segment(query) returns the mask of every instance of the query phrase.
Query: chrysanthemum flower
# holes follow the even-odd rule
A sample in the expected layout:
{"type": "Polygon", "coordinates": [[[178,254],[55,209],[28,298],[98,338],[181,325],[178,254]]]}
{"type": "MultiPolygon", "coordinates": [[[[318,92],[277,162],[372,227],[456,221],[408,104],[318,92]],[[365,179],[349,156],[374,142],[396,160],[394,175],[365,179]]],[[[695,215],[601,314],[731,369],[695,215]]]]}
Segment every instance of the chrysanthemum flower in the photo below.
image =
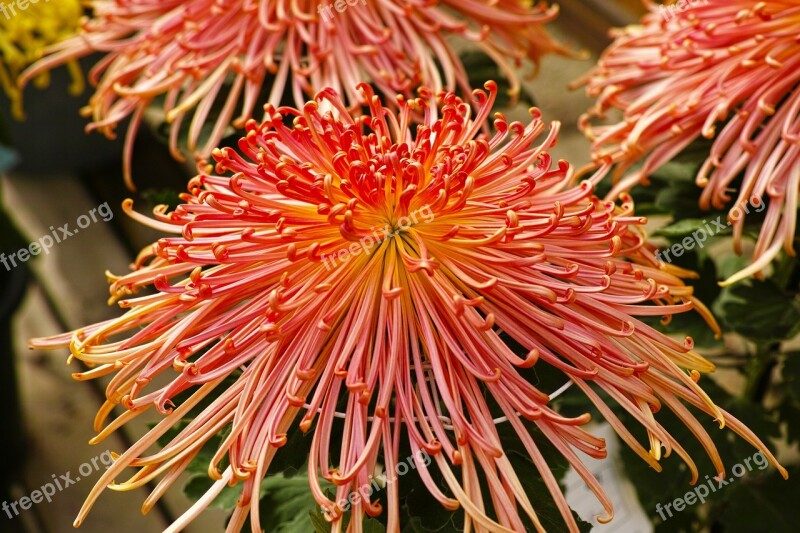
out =
{"type": "MultiPolygon", "coordinates": [[[[59,0],[51,1],[30,2],[24,10],[14,2],[8,3],[0,3],[0,85],[11,100],[13,117],[21,120],[24,116],[22,105],[22,94],[16,83],[17,78],[23,70],[40,58],[43,49],[75,33],[78,29],[83,11],[79,0],[59,0]]],[[[79,94],[84,86],[83,76],[76,61],[70,60],[66,62],[72,81],[69,91],[73,94],[79,94]]],[[[37,87],[45,87],[49,81],[48,72],[38,72],[34,77],[37,87]]]]}
{"type": "Polygon", "coordinates": [[[556,16],[557,9],[527,0],[352,0],[338,2],[298,0],[92,0],[93,17],[85,24],[82,33],[51,48],[49,56],[22,76],[22,82],[69,59],[100,50],[108,54],[95,68],[90,79],[98,86],[86,111],[94,120],[88,127],[112,136],[116,125],[131,115],[126,146],[129,162],[133,139],[146,107],[157,98],[167,122],[171,123],[170,146],[175,157],[180,159],[179,134],[185,121],[189,123],[187,145],[206,158],[231,123],[239,127],[252,116],[256,105],[267,101],[279,107],[286,87],[290,88],[298,107],[322,88],[331,87],[344,95],[349,107],[363,103],[355,85],[368,80],[387,95],[402,93],[410,96],[421,84],[436,90],[471,89],[463,66],[447,37],[456,35],[475,43],[496,62],[511,82],[512,95],[520,92],[515,66],[527,57],[537,64],[542,54],[564,50],[552,40],[542,27],[556,16]],[[208,135],[201,135],[216,101],[220,105],[208,135]],[[206,137],[205,145],[197,148],[202,136],[206,137]]]}
{"type": "MultiPolygon", "coordinates": [[[[540,146],[533,143],[547,128],[535,108],[527,126],[495,114],[493,137],[482,134],[498,89],[493,82],[474,94],[477,110],[451,93],[399,101],[396,115],[361,85],[370,113],[351,117],[337,93],[327,89],[300,110],[265,105],[265,122],[248,121],[239,149],[214,150],[215,165],[203,164],[176,210],[156,209],[154,221],[125,208],[133,217],[170,234],[138,256],[132,274],[110,278],[112,298],[128,311],[121,317],[55,338],[33,341],[35,347],[69,346],[73,356],[93,366],[79,380],[114,374],[97,421],[98,441],[152,406],[166,417],[115,462],[94,487],[76,522],[80,524],[107,483],[115,490],[132,489],[162,477],[143,509],[149,509],[214,434],[230,429],[208,468],[214,488],[169,529],[176,532],[190,521],[228,484],[243,483],[242,495],[228,528],[236,532],[248,517],[259,531],[259,483],[294,429],[312,433],[308,463],[310,490],[338,532],[343,524],[336,503],[369,482],[379,464],[393,471],[402,445],[433,457],[430,467],[416,470],[433,498],[448,509],[464,508],[466,529],[485,532],[543,530],[519,476],[541,475],[570,530],[577,526],[557,483],[525,423],[532,423],[566,457],[612,515],[611,504],[576,452],[603,458],[605,442],[582,429],[590,415],[567,420],[548,406],[548,394],[533,385],[535,367],[550,364],[586,394],[625,441],[656,470],[663,449],[679,453],[697,479],[695,463],[653,416],[663,404],[676,413],[703,444],[721,474],[724,468],[709,435],[684,403],[710,414],[775,459],[746,427],[712,403],[696,381],[714,366],[693,351],[691,339],[678,343],[634,317],[665,316],[695,308],[711,317],[677,276],[658,268],[629,201],[620,206],[594,198],[589,182],[571,187],[572,169],[567,162],[554,163],[546,151],[557,142],[558,124],[554,123],[540,146]],[[515,472],[503,450],[495,423],[511,424],[539,472],[515,472]],[[150,454],[147,448],[227,378],[236,378],[160,452],[150,454]],[[598,394],[600,390],[633,415],[651,436],[649,452],[637,441],[598,394]],[[104,427],[105,419],[116,404],[128,410],[104,427]],[[337,485],[332,501],[321,488],[320,477],[337,485]],[[177,393],[193,391],[188,401],[173,406],[177,393]],[[411,114],[422,113],[423,124],[411,129],[411,114]],[[126,467],[139,469],[127,482],[120,479],[126,467]],[[156,293],[133,297],[143,287],[155,287],[156,293]],[[445,485],[435,483],[432,468],[439,470],[445,485]],[[509,337],[527,352],[511,351],[509,337]]],[[[389,531],[400,531],[397,484],[378,499],[353,505],[351,525],[386,510],[389,531]]]]}
{"type": "Polygon", "coordinates": [[[623,29],[585,80],[589,94],[597,97],[597,105],[584,119],[585,130],[594,141],[593,152],[597,158],[611,157],[619,165],[614,195],[645,179],[698,138],[714,139],[713,148],[695,179],[703,189],[700,203],[703,208],[731,206],[729,219],[733,227],[736,250],[740,251],[745,217],[740,215],[749,202],[770,199],[766,218],[756,246],[752,265],[728,280],[728,284],[762,271],[783,248],[793,255],[800,175],[800,5],[794,1],[706,0],[688,3],[686,8],[665,9],[652,4],[641,25],[623,29]],[[625,116],[618,124],[590,127],[590,116],[603,116],[610,109],[622,110],[625,116]],[[642,159],[644,165],[631,171],[632,165],[642,159]],[[735,179],[743,174],[741,184],[735,179]]]}

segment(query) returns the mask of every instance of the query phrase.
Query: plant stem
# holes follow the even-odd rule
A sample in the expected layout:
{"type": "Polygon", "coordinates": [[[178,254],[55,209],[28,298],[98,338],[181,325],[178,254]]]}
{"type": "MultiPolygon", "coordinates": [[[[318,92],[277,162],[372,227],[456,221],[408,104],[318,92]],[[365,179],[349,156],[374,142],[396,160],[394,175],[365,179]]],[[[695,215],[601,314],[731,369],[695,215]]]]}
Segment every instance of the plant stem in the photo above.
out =
{"type": "Polygon", "coordinates": [[[771,384],[773,371],[777,364],[778,359],[774,354],[778,352],[780,348],[780,342],[764,344],[759,346],[754,356],[751,360],[747,372],[747,383],[744,396],[755,403],[762,404],[771,384]]]}

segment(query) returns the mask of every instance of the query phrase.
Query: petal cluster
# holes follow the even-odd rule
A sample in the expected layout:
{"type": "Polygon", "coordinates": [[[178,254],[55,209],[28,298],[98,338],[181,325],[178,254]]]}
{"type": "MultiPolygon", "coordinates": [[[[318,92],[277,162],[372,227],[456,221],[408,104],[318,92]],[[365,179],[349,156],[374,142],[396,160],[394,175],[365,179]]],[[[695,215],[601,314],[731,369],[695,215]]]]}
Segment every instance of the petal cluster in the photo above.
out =
{"type": "Polygon", "coordinates": [[[403,93],[409,96],[422,84],[436,90],[471,90],[466,72],[448,38],[454,35],[475,43],[496,62],[511,82],[514,95],[520,90],[515,68],[524,58],[537,62],[545,52],[563,52],[542,27],[556,16],[557,9],[523,0],[354,0],[332,2],[311,0],[91,0],[92,14],[80,34],[52,48],[49,55],[25,74],[22,82],[69,59],[99,51],[107,53],[90,75],[97,87],[86,112],[93,117],[89,129],[97,129],[110,136],[121,121],[131,116],[127,145],[129,162],[134,134],[148,105],[157,100],[167,122],[171,123],[171,149],[178,159],[180,130],[185,124],[188,148],[207,157],[230,124],[241,127],[265,101],[281,106],[285,90],[291,92],[298,107],[322,88],[330,87],[344,95],[349,107],[364,103],[355,87],[366,80],[388,95],[403,93]]]}
{"type": "Polygon", "coordinates": [[[700,137],[714,140],[710,152],[695,180],[704,189],[700,201],[702,208],[731,206],[729,219],[734,229],[735,245],[739,251],[745,217],[737,215],[750,203],[769,199],[767,214],[756,246],[752,265],[727,281],[732,282],[762,271],[782,249],[793,254],[800,170],[800,7],[795,1],[705,0],[668,8],[653,5],[641,24],[623,29],[585,80],[589,94],[598,98],[595,108],[583,119],[585,131],[593,141],[593,155],[599,159],[609,157],[619,165],[613,195],[642,181],[700,137]],[[604,117],[609,110],[622,110],[623,119],[613,125],[591,126],[591,117],[604,117]]]}
{"type": "MultiPolygon", "coordinates": [[[[24,116],[22,105],[22,94],[16,83],[17,77],[40,57],[43,50],[77,31],[83,11],[79,0],[57,0],[52,2],[47,1],[3,4],[0,8],[0,85],[11,100],[11,110],[14,117],[21,120],[24,116]]],[[[67,65],[72,79],[70,90],[71,94],[78,94],[83,90],[84,84],[83,76],[76,61],[68,61],[67,65]]],[[[47,73],[40,73],[35,76],[35,84],[40,87],[46,86],[49,80],[47,73]]]]}
{"type": "MultiPolygon", "coordinates": [[[[629,201],[619,205],[593,197],[590,181],[574,186],[572,166],[547,154],[557,139],[558,123],[548,128],[535,108],[528,123],[510,122],[499,112],[487,129],[497,84],[473,94],[475,107],[451,93],[398,99],[396,111],[384,106],[367,85],[359,86],[368,109],[352,115],[334,90],[325,90],[301,109],[266,107],[264,122],[248,121],[240,146],[213,151],[213,163],[203,163],[176,210],[156,209],[154,220],[125,209],[143,222],[171,234],[141,253],[129,275],[110,278],[112,299],[126,310],[120,317],[58,337],[33,341],[34,347],[69,347],[73,356],[92,366],[79,379],[112,375],[97,421],[98,441],[151,407],[165,417],[104,473],[76,520],[80,524],[106,484],[117,491],[136,488],[158,479],[145,511],[171,486],[208,440],[225,429],[225,437],[208,467],[214,488],[169,529],[178,532],[227,485],[241,483],[242,495],[228,528],[237,532],[248,518],[259,531],[259,483],[293,430],[311,434],[308,457],[309,488],[337,532],[344,528],[338,503],[359,487],[370,484],[378,469],[394,470],[404,449],[431,455],[431,465],[416,471],[433,499],[449,509],[463,508],[466,529],[482,532],[544,531],[520,478],[537,474],[545,481],[569,530],[578,530],[572,514],[532,432],[533,426],[564,455],[613,516],[609,500],[578,454],[605,457],[605,442],[584,430],[589,414],[567,419],[552,408],[548,391],[536,388],[536,368],[555,367],[591,400],[628,445],[657,470],[663,449],[681,455],[696,480],[697,468],[680,443],[659,424],[655,415],[663,405],[677,414],[702,443],[721,474],[723,465],[708,433],[687,406],[709,414],[775,459],[746,427],[711,402],[696,381],[714,366],[693,351],[690,338],[678,343],[638,319],[696,310],[709,315],[678,277],[659,268],[629,201]],[[510,424],[539,472],[515,472],[501,442],[497,425],[510,424]],[[621,408],[633,414],[650,437],[648,451],[613,412],[621,408]],[[148,449],[195,406],[201,412],[157,453],[148,449]],[[321,478],[336,486],[333,499],[322,489],[321,478]],[[126,411],[111,422],[105,420],[117,404],[126,411]],[[411,126],[414,113],[423,116],[421,125],[411,126]],[[136,471],[127,481],[122,474],[130,466],[136,471]]],[[[400,502],[396,483],[375,499],[354,503],[349,531],[366,516],[385,513],[389,531],[400,531],[400,502]]]]}

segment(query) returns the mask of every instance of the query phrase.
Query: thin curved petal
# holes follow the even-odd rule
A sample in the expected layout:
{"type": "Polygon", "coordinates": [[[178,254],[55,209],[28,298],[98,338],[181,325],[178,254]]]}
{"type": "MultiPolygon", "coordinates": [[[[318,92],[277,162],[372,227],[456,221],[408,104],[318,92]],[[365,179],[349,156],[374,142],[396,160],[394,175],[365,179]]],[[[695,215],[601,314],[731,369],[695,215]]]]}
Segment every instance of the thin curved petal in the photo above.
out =
{"type": "Polygon", "coordinates": [[[639,25],[623,29],[613,44],[605,51],[596,68],[581,81],[598,103],[582,120],[586,134],[593,140],[593,155],[599,161],[609,159],[618,164],[612,196],[645,179],[698,138],[714,139],[710,152],[695,179],[704,189],[700,198],[701,207],[721,209],[728,206],[736,250],[740,251],[744,220],[751,211],[762,212],[768,199],[767,215],[755,248],[752,266],[729,279],[728,284],[760,272],[783,250],[792,255],[800,181],[800,44],[797,38],[800,27],[800,7],[793,1],[709,0],[688,3],[686,9],[651,5],[651,11],[639,25]],[[591,126],[591,117],[603,117],[614,108],[624,112],[623,120],[615,124],[591,126]],[[636,161],[643,161],[642,167],[631,170],[636,161]]]}
{"type": "MultiPolygon", "coordinates": [[[[680,313],[692,308],[691,289],[657,265],[629,201],[619,205],[594,198],[590,182],[571,187],[572,168],[565,162],[554,163],[547,151],[557,142],[558,122],[537,146],[547,127],[535,108],[527,125],[495,115],[493,136],[481,133],[496,96],[496,83],[474,93],[476,109],[450,92],[401,101],[396,112],[386,108],[365,84],[359,87],[370,108],[364,115],[349,115],[336,91],[325,90],[301,109],[266,107],[265,122],[249,121],[238,149],[214,150],[214,163],[201,163],[182,204],[171,213],[157,208],[152,226],[176,229],[140,255],[133,273],[111,278],[111,295],[126,311],[121,317],[53,339],[35,340],[33,346],[51,348],[68,344],[73,356],[95,367],[82,377],[114,372],[96,428],[102,437],[152,406],[166,418],[117,460],[93,490],[79,516],[81,523],[105,486],[124,491],[161,478],[147,510],[212,436],[230,429],[208,468],[217,492],[227,482],[244,485],[232,529],[249,517],[258,531],[258,485],[294,428],[313,434],[308,460],[310,490],[337,530],[342,527],[340,501],[358,487],[369,484],[379,465],[396,465],[401,440],[415,453],[428,453],[445,483],[440,487],[423,467],[417,470],[433,498],[449,509],[463,508],[465,523],[479,531],[543,530],[519,477],[507,458],[496,424],[510,423],[551,493],[568,528],[578,529],[557,482],[529,429],[531,423],[565,456],[607,509],[604,521],[614,516],[611,504],[576,452],[604,458],[605,443],[582,428],[591,417],[564,418],[550,406],[549,392],[533,386],[535,366],[551,364],[580,386],[628,443],[655,466],[663,447],[676,450],[694,470],[691,459],[654,416],[664,402],[689,426],[721,469],[721,462],[711,439],[684,402],[704,411],[723,425],[729,416],[712,403],[695,381],[714,366],[693,351],[690,338],[680,343],[643,324],[636,316],[680,313]],[[650,435],[650,458],[594,391],[600,390],[635,417],[650,435]],[[162,450],[151,454],[147,448],[206,396],[211,403],[162,450]],[[128,411],[104,427],[111,405],[123,405],[128,411]],[[333,500],[319,487],[320,476],[337,486],[333,500]],[[422,114],[424,123],[409,130],[410,113],[422,114]],[[188,401],[173,406],[183,391],[193,391],[188,401]],[[508,346],[509,337],[526,350],[522,355],[508,346]],[[129,466],[137,470],[127,481],[119,475],[129,466]],[[135,296],[141,287],[155,287],[154,294],[135,296]]],[[[383,511],[380,502],[362,500],[352,506],[352,524],[383,511]]],[[[393,488],[385,504],[390,523],[397,524],[399,502],[393,488]]],[[[178,521],[184,525],[213,498],[212,492],[178,521]]],[[[774,459],[749,431],[734,420],[732,427],[774,459]]]]}

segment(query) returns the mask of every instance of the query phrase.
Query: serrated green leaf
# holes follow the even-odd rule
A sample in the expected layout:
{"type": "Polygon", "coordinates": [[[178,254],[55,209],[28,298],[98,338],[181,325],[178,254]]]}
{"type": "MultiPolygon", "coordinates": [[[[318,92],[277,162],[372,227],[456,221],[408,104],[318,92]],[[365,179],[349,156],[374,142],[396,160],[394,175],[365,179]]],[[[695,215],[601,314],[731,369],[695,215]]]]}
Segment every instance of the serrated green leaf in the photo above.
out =
{"type": "Polygon", "coordinates": [[[262,485],[265,491],[260,504],[264,523],[273,525],[272,533],[306,533],[314,527],[311,519],[313,510],[318,507],[309,487],[309,479],[305,476],[295,476],[285,477],[280,475],[266,477],[262,485]]]}
{"type": "Polygon", "coordinates": [[[790,468],[789,481],[785,480],[774,471],[759,476],[749,475],[735,481],[730,487],[726,487],[725,498],[712,510],[711,519],[726,533],[749,533],[755,531],[767,531],[771,533],[794,533],[800,530],[800,515],[795,511],[800,498],[800,484],[790,481],[800,474],[800,467],[790,468]]]}
{"type": "MultiPolygon", "coordinates": [[[[198,475],[191,478],[184,487],[184,494],[194,502],[206,494],[206,492],[213,486],[214,481],[206,475],[198,475]]],[[[241,495],[242,486],[230,487],[226,486],[209,506],[212,508],[219,508],[227,510],[231,510],[236,507],[237,502],[241,495]]]]}
{"type": "MultiPolygon", "coordinates": [[[[326,520],[322,511],[315,503],[312,510],[308,512],[314,532],[315,533],[331,533],[332,529],[331,523],[326,520]]],[[[386,528],[382,523],[375,519],[369,517],[365,517],[361,524],[363,533],[386,533],[386,528]]],[[[347,531],[349,523],[351,519],[351,511],[345,511],[342,517],[342,531],[347,531]]],[[[333,501],[334,495],[331,487],[325,490],[326,496],[333,501]]]]}
{"type": "Polygon", "coordinates": [[[386,533],[386,528],[383,524],[376,520],[371,518],[368,518],[363,521],[362,525],[362,529],[363,533],[386,533]]]}
{"type": "MultiPolygon", "coordinates": [[[[655,231],[654,235],[663,236],[672,238],[688,236],[702,228],[707,234],[706,227],[708,221],[694,218],[686,218],[655,231]]],[[[729,229],[726,228],[725,232],[716,233],[714,236],[730,233],[729,229]]]]}
{"type": "Polygon", "coordinates": [[[455,533],[463,531],[463,527],[458,528],[452,520],[454,513],[448,513],[442,509],[442,512],[433,512],[428,517],[410,515],[403,526],[402,533],[455,533]],[[440,519],[445,516],[444,522],[440,519]]]}
{"type": "MultiPolygon", "coordinates": [[[[306,462],[311,440],[311,435],[306,435],[295,426],[287,435],[287,442],[276,454],[269,468],[269,474],[273,475],[282,474],[293,474],[300,470],[306,462]]],[[[206,477],[210,461],[231,430],[230,426],[226,426],[219,432],[209,439],[187,467],[187,473],[200,475],[197,477],[206,477]]],[[[209,394],[185,417],[164,433],[157,441],[160,447],[164,447],[169,443],[208,405],[239,376],[232,375],[223,382],[216,390],[209,394]]],[[[175,399],[176,406],[182,403],[192,391],[181,395],[175,399]]],[[[191,497],[200,486],[196,481],[186,496],[191,497]]],[[[218,466],[221,470],[228,466],[226,458],[218,466]]],[[[236,505],[234,501],[230,508],[236,505]]],[[[201,496],[205,491],[199,492],[201,496]]]]}
{"type": "MultiPolygon", "coordinates": [[[[527,453],[512,452],[507,455],[516,473],[529,471],[530,475],[523,475],[519,476],[526,493],[533,504],[538,518],[545,530],[549,532],[567,532],[568,529],[560,512],[551,496],[542,478],[533,471],[534,466],[527,453]]],[[[558,480],[566,474],[568,468],[565,461],[560,460],[550,468],[558,480]]],[[[573,511],[573,516],[581,533],[586,533],[592,530],[592,525],[584,521],[573,511]]],[[[552,458],[548,465],[552,465],[552,458]]]]}
{"type": "Polygon", "coordinates": [[[664,188],[659,190],[656,196],[655,206],[662,212],[672,214],[675,219],[689,218],[706,219],[722,215],[722,212],[710,213],[702,210],[698,204],[700,189],[692,183],[680,181],[670,183],[664,188]]]}
{"type": "Polygon", "coordinates": [[[696,175],[699,170],[706,155],[700,152],[684,152],[680,157],[676,158],[659,168],[655,174],[659,180],[673,183],[677,182],[694,184],[696,175]]]}
{"type": "MultiPolygon", "coordinates": [[[[454,533],[463,531],[463,513],[448,511],[437,502],[433,501],[426,487],[419,484],[401,483],[399,487],[402,495],[401,522],[403,533],[454,533]]],[[[439,486],[443,485],[439,471],[431,468],[429,472],[439,486]]]]}
{"type": "Polygon", "coordinates": [[[748,280],[725,289],[713,308],[728,328],[758,343],[766,343],[778,341],[793,337],[800,329],[800,303],[795,296],[787,294],[770,281],[748,280]]]}
{"type": "Polygon", "coordinates": [[[312,526],[314,529],[314,533],[329,533],[332,528],[330,523],[326,521],[323,514],[320,510],[308,512],[311,520],[312,526]]]}
{"type": "Polygon", "coordinates": [[[715,261],[717,265],[718,273],[718,279],[725,280],[749,265],[749,259],[740,255],[730,254],[715,261]]]}

